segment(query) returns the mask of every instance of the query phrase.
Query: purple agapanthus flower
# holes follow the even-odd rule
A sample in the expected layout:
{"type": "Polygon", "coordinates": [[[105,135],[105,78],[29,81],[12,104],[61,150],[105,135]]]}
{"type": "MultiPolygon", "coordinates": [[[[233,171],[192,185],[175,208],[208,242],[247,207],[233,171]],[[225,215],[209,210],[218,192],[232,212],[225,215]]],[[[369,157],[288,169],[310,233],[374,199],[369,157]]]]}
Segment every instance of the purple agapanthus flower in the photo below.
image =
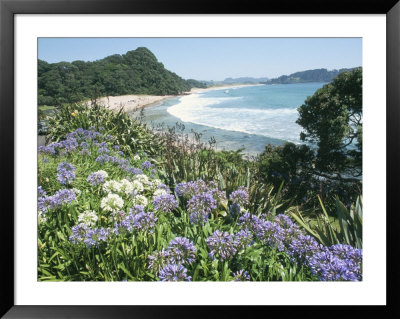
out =
{"type": "Polygon", "coordinates": [[[255,232],[256,237],[260,240],[266,245],[269,245],[273,247],[278,249],[279,251],[283,251],[285,247],[284,242],[285,238],[285,234],[283,228],[277,223],[272,222],[268,221],[262,221],[258,226],[255,232]]]}
{"type": "Polygon", "coordinates": [[[251,246],[251,245],[253,242],[253,235],[248,229],[245,229],[241,230],[234,235],[234,241],[233,239],[234,247],[238,250],[244,249],[247,247],[251,246]]]}
{"type": "Polygon", "coordinates": [[[93,186],[99,185],[103,183],[108,176],[108,174],[104,171],[98,171],[90,174],[87,179],[87,182],[93,186]]]}
{"type": "Polygon", "coordinates": [[[82,243],[86,237],[87,231],[88,231],[88,227],[85,223],[81,223],[77,225],[76,225],[71,228],[72,234],[69,238],[70,241],[75,244],[82,243]]]}
{"type": "Polygon", "coordinates": [[[166,266],[160,271],[159,278],[162,281],[191,281],[191,276],[187,276],[187,269],[182,265],[173,264],[169,264],[166,266]]]}
{"type": "Polygon", "coordinates": [[[197,223],[204,224],[208,220],[208,216],[213,210],[217,208],[217,202],[213,197],[211,193],[200,193],[202,194],[195,195],[189,200],[187,206],[187,210],[190,215],[190,222],[197,224],[197,223]]]}
{"type": "Polygon", "coordinates": [[[234,255],[237,251],[233,243],[233,239],[232,235],[227,232],[223,232],[217,229],[211,236],[206,239],[206,243],[210,251],[209,256],[214,259],[218,258],[222,260],[228,259],[234,255]]]}
{"type": "Polygon", "coordinates": [[[89,248],[93,246],[97,247],[100,242],[103,241],[103,242],[107,241],[109,235],[109,231],[107,229],[103,228],[96,228],[94,229],[88,229],[86,235],[86,236],[83,241],[86,245],[89,248]]]}
{"type": "Polygon", "coordinates": [[[208,188],[206,184],[203,180],[199,180],[195,181],[191,181],[186,183],[178,183],[175,189],[178,196],[181,196],[187,198],[185,199],[189,199],[191,198],[195,195],[197,195],[208,191],[208,188]]]}
{"type": "Polygon", "coordinates": [[[41,197],[46,196],[46,192],[47,191],[43,190],[42,186],[38,186],[38,197],[41,197]]]}
{"type": "Polygon", "coordinates": [[[238,225],[243,229],[248,229],[254,233],[252,234],[256,234],[259,230],[264,221],[260,218],[250,213],[246,212],[247,213],[242,214],[238,221],[238,225]]]}
{"type": "Polygon", "coordinates": [[[98,154],[108,154],[110,151],[107,146],[103,146],[101,147],[97,150],[98,154]]]}
{"type": "Polygon", "coordinates": [[[249,202],[249,197],[248,188],[241,186],[237,189],[237,190],[231,193],[229,199],[233,202],[231,203],[236,204],[244,208],[248,206],[249,202]]]}
{"type": "Polygon", "coordinates": [[[57,172],[57,181],[62,184],[64,185],[69,184],[76,178],[75,173],[74,173],[76,169],[74,165],[71,164],[66,162],[63,162],[58,165],[57,172]]]}
{"type": "Polygon", "coordinates": [[[47,211],[70,203],[74,200],[76,199],[76,194],[73,190],[69,189],[62,189],[57,191],[54,195],[50,196],[46,196],[38,198],[38,210],[43,212],[47,212],[47,211]]]}
{"type": "Polygon", "coordinates": [[[65,151],[70,152],[74,152],[78,146],[79,145],[76,139],[77,138],[72,137],[68,137],[68,138],[64,140],[61,142],[63,147],[65,151]]]}
{"type": "Polygon", "coordinates": [[[161,194],[163,195],[156,196],[153,200],[154,209],[158,211],[169,213],[171,212],[178,207],[178,202],[174,196],[170,194],[161,194]]]}
{"type": "Polygon", "coordinates": [[[131,166],[122,166],[120,167],[126,171],[126,172],[131,174],[134,175],[138,175],[143,174],[143,171],[141,169],[131,166]]]}
{"type": "Polygon", "coordinates": [[[234,280],[232,281],[250,281],[250,276],[246,270],[240,270],[234,273],[233,274],[234,280]]]}
{"type": "Polygon", "coordinates": [[[39,152],[42,153],[49,155],[56,155],[57,152],[55,147],[54,146],[50,144],[51,145],[43,146],[39,146],[38,149],[39,152]]]}
{"type": "Polygon", "coordinates": [[[171,263],[180,264],[191,264],[195,259],[196,248],[193,243],[188,240],[187,238],[183,237],[177,237],[171,241],[167,249],[169,259],[171,263]]]}
{"type": "Polygon", "coordinates": [[[104,154],[99,156],[94,160],[97,162],[103,164],[109,162],[110,162],[110,158],[112,157],[108,156],[110,155],[104,154]]]}
{"type": "Polygon", "coordinates": [[[317,253],[322,251],[323,246],[316,241],[314,237],[300,233],[297,237],[292,239],[292,240],[286,248],[288,255],[291,256],[293,261],[296,260],[300,262],[300,263],[304,263],[308,261],[311,257],[317,253]]]}
{"type": "MultiPolygon", "coordinates": [[[[152,212],[147,212],[141,211],[136,213],[131,213],[123,220],[119,223],[115,223],[114,230],[115,233],[118,234],[124,231],[132,232],[133,231],[147,232],[152,233],[156,225],[157,219],[152,212]]],[[[142,206],[137,205],[141,208],[142,206]]]]}
{"type": "Polygon", "coordinates": [[[154,163],[153,165],[150,161],[146,161],[142,163],[141,166],[142,168],[147,169],[154,167],[154,163]]]}

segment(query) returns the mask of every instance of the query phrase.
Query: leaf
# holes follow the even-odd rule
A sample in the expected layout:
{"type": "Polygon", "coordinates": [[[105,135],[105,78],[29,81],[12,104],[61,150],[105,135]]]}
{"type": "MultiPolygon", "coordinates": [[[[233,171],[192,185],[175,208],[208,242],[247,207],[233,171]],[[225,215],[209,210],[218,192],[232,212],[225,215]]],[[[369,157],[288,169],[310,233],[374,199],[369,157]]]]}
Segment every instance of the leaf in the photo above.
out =
{"type": "Polygon", "coordinates": [[[293,212],[289,212],[289,213],[299,224],[301,226],[311,235],[318,239],[321,242],[319,243],[323,243],[323,241],[319,235],[315,232],[307,225],[303,219],[298,216],[293,212]]]}
{"type": "Polygon", "coordinates": [[[341,232],[345,238],[346,244],[351,245],[350,234],[349,226],[347,221],[350,217],[351,219],[349,212],[348,212],[346,207],[337,199],[336,200],[336,211],[338,218],[341,230],[341,232]]]}
{"type": "Polygon", "coordinates": [[[132,280],[136,280],[135,279],[127,269],[124,265],[125,264],[121,263],[117,266],[122,270],[123,270],[125,274],[129,276],[132,280]]]}
{"type": "Polygon", "coordinates": [[[48,276],[53,277],[54,277],[50,272],[42,268],[38,268],[38,272],[41,272],[48,276]]]}

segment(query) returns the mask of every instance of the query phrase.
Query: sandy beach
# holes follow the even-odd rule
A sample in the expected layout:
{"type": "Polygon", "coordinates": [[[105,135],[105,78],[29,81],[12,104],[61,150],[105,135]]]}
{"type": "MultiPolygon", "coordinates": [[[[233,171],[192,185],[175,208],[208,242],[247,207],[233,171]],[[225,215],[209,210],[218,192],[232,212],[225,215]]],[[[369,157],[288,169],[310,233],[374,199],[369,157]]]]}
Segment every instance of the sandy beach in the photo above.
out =
{"type": "MultiPolygon", "coordinates": [[[[144,107],[153,105],[164,100],[175,97],[177,97],[173,95],[157,96],[149,95],[125,95],[121,96],[113,96],[103,97],[98,99],[98,103],[105,106],[115,110],[119,110],[122,105],[125,112],[131,112],[140,109],[144,107]]],[[[207,88],[192,88],[190,92],[183,93],[185,94],[183,95],[199,93],[215,90],[243,87],[249,86],[264,85],[262,84],[241,84],[239,85],[230,85],[218,86],[207,88]]],[[[92,102],[86,102],[90,104],[92,102]]]]}
{"type": "Polygon", "coordinates": [[[140,109],[146,106],[152,105],[166,99],[174,97],[173,95],[160,96],[146,95],[125,95],[121,96],[113,96],[103,97],[98,99],[98,103],[105,106],[115,110],[119,110],[122,105],[125,112],[129,112],[140,109]]]}

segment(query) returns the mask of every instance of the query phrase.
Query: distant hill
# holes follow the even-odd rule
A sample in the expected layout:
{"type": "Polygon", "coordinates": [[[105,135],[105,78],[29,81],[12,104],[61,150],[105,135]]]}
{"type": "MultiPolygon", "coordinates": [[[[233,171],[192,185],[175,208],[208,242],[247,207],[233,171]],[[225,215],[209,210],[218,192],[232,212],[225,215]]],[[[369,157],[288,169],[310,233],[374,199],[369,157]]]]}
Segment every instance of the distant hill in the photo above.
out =
{"type": "Polygon", "coordinates": [[[38,60],[38,105],[54,105],[58,103],[75,102],[87,98],[112,95],[112,96],[132,94],[167,95],[180,94],[189,90],[193,87],[207,87],[204,83],[194,80],[184,80],[176,74],[164,68],[163,64],[159,62],[153,53],[145,47],[141,47],[121,55],[117,54],[92,62],[79,61],[54,63],[50,64],[42,60],[38,60]]]}
{"type": "Polygon", "coordinates": [[[298,72],[288,75],[283,75],[277,78],[271,79],[267,81],[263,82],[263,84],[292,84],[297,83],[318,82],[329,82],[333,80],[339,73],[346,71],[350,71],[355,68],[344,68],[337,70],[336,69],[329,71],[323,68],[319,69],[309,70],[298,72]]]}
{"type": "Polygon", "coordinates": [[[222,81],[200,81],[210,86],[219,85],[239,84],[256,84],[264,82],[269,80],[269,78],[265,77],[258,78],[248,77],[231,78],[229,77],[222,81]]]}
{"type": "Polygon", "coordinates": [[[240,77],[238,78],[227,78],[223,81],[221,81],[225,84],[237,84],[235,83],[248,84],[259,83],[264,81],[268,81],[269,79],[265,77],[260,78],[246,77],[240,77]]]}

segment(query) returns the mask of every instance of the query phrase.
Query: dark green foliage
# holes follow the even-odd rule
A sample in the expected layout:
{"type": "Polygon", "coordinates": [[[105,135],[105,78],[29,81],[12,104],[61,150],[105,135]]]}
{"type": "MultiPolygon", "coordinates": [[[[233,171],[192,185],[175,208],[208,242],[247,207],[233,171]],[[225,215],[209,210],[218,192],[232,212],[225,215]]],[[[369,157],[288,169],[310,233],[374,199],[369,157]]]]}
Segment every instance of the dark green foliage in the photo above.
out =
{"type": "Polygon", "coordinates": [[[121,108],[118,113],[98,104],[94,104],[90,107],[84,104],[78,104],[70,105],[66,104],[59,107],[53,115],[49,116],[47,122],[48,132],[47,140],[55,141],[59,141],[64,138],[66,134],[78,128],[88,129],[92,127],[104,129],[104,134],[109,134],[114,136],[118,139],[118,144],[123,145],[123,151],[129,154],[134,150],[146,152],[151,155],[160,151],[156,138],[143,124],[127,115],[121,108]]]}
{"type": "Polygon", "coordinates": [[[194,80],[185,80],[174,73],[165,69],[162,63],[158,62],[153,53],[146,48],[140,47],[135,50],[129,51],[123,55],[116,54],[94,62],[75,61],[71,63],[63,62],[50,64],[38,59],[38,105],[58,105],[65,103],[77,102],[82,100],[102,96],[110,96],[133,94],[166,95],[175,95],[188,91],[193,87],[205,87],[205,84],[194,80]]]}
{"type": "Polygon", "coordinates": [[[296,146],[294,143],[287,143],[283,146],[277,146],[267,145],[265,151],[259,155],[257,163],[258,167],[258,179],[264,183],[268,182],[273,184],[274,188],[278,189],[281,184],[284,183],[283,191],[286,198],[291,199],[289,204],[300,204],[307,200],[313,192],[312,178],[313,164],[315,157],[313,150],[305,145],[296,146]]]}
{"type": "Polygon", "coordinates": [[[201,88],[206,88],[208,87],[206,83],[205,82],[201,82],[193,79],[189,79],[185,81],[192,87],[201,88]]]}
{"type": "Polygon", "coordinates": [[[329,82],[333,80],[337,75],[345,71],[349,71],[353,69],[347,69],[345,68],[337,70],[333,70],[329,71],[323,68],[319,69],[309,70],[298,72],[288,75],[283,75],[277,78],[269,80],[262,83],[267,84],[292,84],[297,83],[318,82],[329,82]]]}
{"type": "Polygon", "coordinates": [[[313,96],[308,98],[302,106],[298,109],[299,113],[299,118],[296,122],[305,129],[300,136],[303,141],[308,141],[317,145],[316,169],[324,173],[328,174],[331,179],[333,174],[338,179],[345,179],[341,174],[346,174],[354,177],[361,176],[362,172],[362,69],[358,68],[350,72],[343,72],[330,83],[317,90],[313,96]]]}
{"type": "Polygon", "coordinates": [[[352,204],[361,193],[361,180],[339,180],[322,177],[320,172],[315,169],[315,164],[317,159],[317,155],[316,151],[306,145],[296,145],[292,143],[287,143],[283,146],[277,146],[267,145],[265,151],[257,157],[256,163],[257,171],[255,175],[260,184],[267,183],[271,183],[276,191],[283,182],[282,197],[285,201],[284,209],[294,205],[309,210],[311,215],[319,209],[320,204],[318,200],[318,196],[324,200],[329,212],[335,211],[335,200],[332,196],[337,195],[347,205],[352,204]]]}
{"type": "Polygon", "coordinates": [[[363,220],[362,215],[362,197],[358,196],[354,204],[353,202],[348,209],[336,196],[335,201],[336,208],[334,209],[335,215],[330,217],[323,203],[319,197],[318,197],[322,210],[316,217],[311,219],[302,215],[300,211],[293,209],[288,213],[311,235],[315,237],[321,244],[328,246],[339,244],[345,244],[362,249],[362,224],[363,220]]]}

